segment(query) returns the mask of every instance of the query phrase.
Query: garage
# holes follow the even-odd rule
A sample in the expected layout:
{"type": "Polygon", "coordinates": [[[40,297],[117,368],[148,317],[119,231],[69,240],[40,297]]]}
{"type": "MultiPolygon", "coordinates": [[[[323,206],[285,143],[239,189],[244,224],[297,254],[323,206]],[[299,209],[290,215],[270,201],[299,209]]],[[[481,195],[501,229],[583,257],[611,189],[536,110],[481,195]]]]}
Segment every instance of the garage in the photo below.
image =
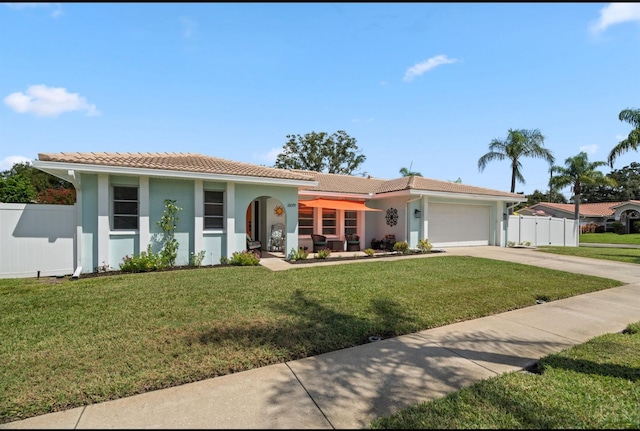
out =
{"type": "Polygon", "coordinates": [[[490,206],[481,205],[430,203],[428,209],[428,237],[431,243],[438,247],[451,246],[464,246],[489,245],[490,241],[490,206]]]}

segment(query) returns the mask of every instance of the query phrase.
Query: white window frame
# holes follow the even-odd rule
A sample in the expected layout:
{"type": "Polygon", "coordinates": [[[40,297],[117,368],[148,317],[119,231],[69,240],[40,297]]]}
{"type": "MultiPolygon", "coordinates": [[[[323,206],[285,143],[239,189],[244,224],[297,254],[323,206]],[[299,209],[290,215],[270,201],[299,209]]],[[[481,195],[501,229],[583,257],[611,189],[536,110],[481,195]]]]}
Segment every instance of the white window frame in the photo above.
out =
{"type": "Polygon", "coordinates": [[[140,224],[140,199],[139,192],[140,194],[139,186],[125,185],[116,185],[111,186],[112,197],[111,198],[111,230],[119,232],[128,231],[138,231],[140,224]],[[121,188],[136,189],[136,200],[126,199],[116,199],[116,188],[121,188]],[[116,204],[121,202],[126,203],[136,202],[136,210],[135,214],[131,213],[132,214],[120,213],[116,214],[116,204]],[[136,222],[136,227],[116,227],[116,219],[121,218],[135,218],[136,222]]]}
{"type": "Polygon", "coordinates": [[[225,191],[221,190],[206,190],[205,188],[203,196],[203,231],[223,231],[225,226],[225,217],[226,195],[225,191]],[[207,202],[207,193],[220,193],[222,197],[221,202],[207,202]],[[207,215],[207,205],[214,206],[220,206],[222,209],[219,215],[207,215]],[[216,220],[221,219],[221,226],[209,227],[207,225],[207,220],[216,220]]]}

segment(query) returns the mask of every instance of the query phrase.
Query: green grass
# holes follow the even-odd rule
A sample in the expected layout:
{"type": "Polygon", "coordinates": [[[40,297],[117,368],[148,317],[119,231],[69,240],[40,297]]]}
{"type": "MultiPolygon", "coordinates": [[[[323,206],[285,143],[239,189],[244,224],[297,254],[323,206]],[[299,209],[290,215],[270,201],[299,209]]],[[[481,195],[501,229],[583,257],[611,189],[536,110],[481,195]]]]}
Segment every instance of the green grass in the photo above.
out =
{"type": "Polygon", "coordinates": [[[640,245],[640,233],[628,234],[619,234],[607,232],[608,233],[590,233],[580,234],[579,239],[579,243],[592,243],[615,244],[633,244],[640,245]]]}
{"type": "Polygon", "coordinates": [[[633,330],[625,334],[609,334],[595,338],[585,343],[546,357],[539,362],[539,374],[516,372],[485,380],[439,399],[401,410],[392,415],[374,420],[369,428],[378,429],[478,429],[638,429],[640,425],[640,391],[640,324],[630,325],[633,330]]]}
{"type": "Polygon", "coordinates": [[[395,336],[532,305],[541,297],[552,300],[621,285],[618,281],[487,259],[443,255],[421,259],[360,263],[327,267],[303,267],[275,273],[263,267],[224,267],[63,280],[49,279],[0,279],[0,423],[103,401],[305,357],[365,343],[370,335],[395,336]]]}
{"type": "Polygon", "coordinates": [[[543,246],[537,248],[539,251],[558,254],[609,260],[631,263],[640,264],[640,249],[628,248],[593,247],[584,246],[576,247],[543,246]]]}

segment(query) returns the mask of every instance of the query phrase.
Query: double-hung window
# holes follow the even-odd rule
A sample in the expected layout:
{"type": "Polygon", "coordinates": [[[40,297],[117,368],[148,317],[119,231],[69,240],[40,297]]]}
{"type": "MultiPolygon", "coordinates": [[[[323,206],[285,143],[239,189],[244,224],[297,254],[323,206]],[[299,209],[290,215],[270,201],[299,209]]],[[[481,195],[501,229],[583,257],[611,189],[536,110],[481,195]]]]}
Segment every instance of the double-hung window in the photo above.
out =
{"type": "Polygon", "coordinates": [[[134,230],[138,229],[139,201],[137,187],[113,186],[113,230],[134,230]]]}
{"type": "Polygon", "coordinates": [[[322,208],[322,235],[336,235],[336,219],[337,221],[336,215],[337,211],[336,209],[322,208]]]}
{"type": "Polygon", "coordinates": [[[344,211],[344,219],[345,235],[350,235],[357,234],[357,211],[344,211]]]}
{"type": "Polygon", "coordinates": [[[299,231],[299,235],[309,235],[313,234],[314,216],[314,209],[311,207],[305,207],[299,206],[298,213],[299,231]]]}
{"type": "Polygon", "coordinates": [[[204,229],[224,229],[224,192],[220,191],[204,191],[204,229]]]}

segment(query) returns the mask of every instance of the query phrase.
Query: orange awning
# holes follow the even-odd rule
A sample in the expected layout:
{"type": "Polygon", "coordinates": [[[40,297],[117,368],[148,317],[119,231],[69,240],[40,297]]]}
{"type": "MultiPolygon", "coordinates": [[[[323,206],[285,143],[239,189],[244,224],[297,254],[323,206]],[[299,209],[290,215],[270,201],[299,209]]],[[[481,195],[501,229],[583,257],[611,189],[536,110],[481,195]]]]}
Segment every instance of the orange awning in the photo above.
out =
{"type": "Polygon", "coordinates": [[[299,204],[309,207],[326,208],[347,210],[354,211],[383,211],[381,210],[367,207],[364,202],[357,201],[341,200],[326,199],[322,198],[310,200],[300,200],[299,204]]]}

